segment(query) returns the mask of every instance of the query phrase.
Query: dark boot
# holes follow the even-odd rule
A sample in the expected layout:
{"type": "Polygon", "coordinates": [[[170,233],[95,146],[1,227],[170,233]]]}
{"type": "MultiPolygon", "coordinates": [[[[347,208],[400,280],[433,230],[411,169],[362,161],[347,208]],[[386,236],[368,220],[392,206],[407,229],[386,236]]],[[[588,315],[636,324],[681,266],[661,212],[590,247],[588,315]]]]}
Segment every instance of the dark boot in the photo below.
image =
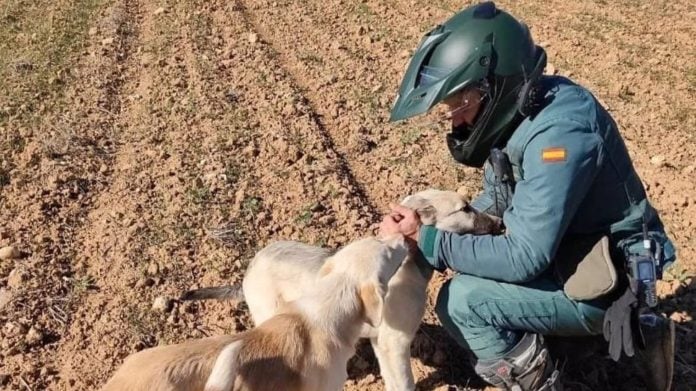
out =
{"type": "Polygon", "coordinates": [[[675,345],[675,326],[673,321],[653,314],[645,314],[640,316],[640,327],[645,340],[645,350],[637,349],[636,357],[647,386],[648,391],[669,391],[671,388],[674,367],[675,345]]]}
{"type": "Polygon", "coordinates": [[[562,386],[560,382],[560,373],[549,356],[548,350],[541,335],[528,333],[524,335],[518,344],[505,356],[499,359],[489,360],[480,360],[475,367],[476,373],[489,383],[503,390],[512,391],[562,391],[562,386]]]}

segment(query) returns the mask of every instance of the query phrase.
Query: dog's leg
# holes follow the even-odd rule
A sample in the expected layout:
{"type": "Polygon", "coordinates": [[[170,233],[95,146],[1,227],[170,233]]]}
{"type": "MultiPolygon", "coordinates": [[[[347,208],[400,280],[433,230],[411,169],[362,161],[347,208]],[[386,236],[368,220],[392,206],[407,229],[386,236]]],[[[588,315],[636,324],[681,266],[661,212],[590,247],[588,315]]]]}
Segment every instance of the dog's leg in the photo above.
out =
{"type": "Polygon", "coordinates": [[[216,359],[213,369],[205,385],[204,391],[231,391],[234,384],[237,373],[238,365],[237,356],[241,347],[241,341],[236,341],[223,348],[216,359]]]}
{"type": "Polygon", "coordinates": [[[378,362],[380,374],[384,380],[385,386],[386,391],[392,391],[393,388],[389,388],[391,384],[395,384],[395,380],[392,374],[392,369],[390,363],[388,359],[389,355],[386,347],[383,343],[381,346],[377,337],[374,337],[370,339],[372,347],[378,362]]]}
{"type": "Polygon", "coordinates": [[[373,339],[373,343],[387,391],[411,391],[415,389],[415,385],[410,363],[410,346],[418,328],[425,310],[426,300],[426,290],[429,278],[421,274],[414,260],[409,258],[403,264],[389,283],[389,292],[385,300],[384,309],[384,320],[377,330],[377,341],[373,339]]]}
{"type": "Polygon", "coordinates": [[[380,365],[380,371],[385,383],[385,389],[388,391],[411,391],[415,390],[415,384],[410,362],[410,345],[412,338],[396,330],[390,330],[386,333],[381,332],[379,337],[371,339],[372,345],[380,365]]]}

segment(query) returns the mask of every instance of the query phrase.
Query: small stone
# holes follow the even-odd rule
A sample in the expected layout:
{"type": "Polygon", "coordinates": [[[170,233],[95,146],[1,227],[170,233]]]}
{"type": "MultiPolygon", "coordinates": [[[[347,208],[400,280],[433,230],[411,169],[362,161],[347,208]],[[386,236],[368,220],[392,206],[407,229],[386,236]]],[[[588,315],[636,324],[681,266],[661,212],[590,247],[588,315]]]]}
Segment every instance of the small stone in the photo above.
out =
{"type": "Polygon", "coordinates": [[[36,346],[42,343],[44,336],[42,332],[34,327],[31,327],[25,336],[25,341],[28,345],[32,346],[36,346]]]}
{"type": "Polygon", "coordinates": [[[93,27],[89,29],[88,32],[89,35],[92,36],[96,35],[98,33],[98,29],[95,27],[93,27]]]}
{"type": "Polygon", "coordinates": [[[9,273],[7,281],[7,286],[14,290],[21,288],[24,282],[28,277],[26,273],[18,269],[14,269],[9,273]]]}
{"type": "Polygon", "coordinates": [[[282,233],[284,236],[288,237],[293,234],[294,230],[293,229],[290,225],[288,225],[283,228],[282,233]]]}
{"type": "Polygon", "coordinates": [[[257,43],[259,40],[259,35],[256,33],[249,33],[248,35],[248,39],[250,43],[257,43]]]}
{"type": "Polygon", "coordinates": [[[107,172],[108,168],[108,166],[104,164],[102,164],[99,169],[99,173],[103,174],[107,172]]]}
{"type": "Polygon", "coordinates": [[[151,278],[141,278],[135,283],[135,287],[137,288],[150,287],[154,285],[155,283],[155,281],[151,278]]]}
{"type": "Polygon", "coordinates": [[[147,272],[149,275],[153,276],[158,274],[160,270],[159,266],[156,262],[152,262],[148,267],[147,272]]]}
{"type": "Polygon", "coordinates": [[[102,40],[102,45],[110,45],[114,43],[114,39],[113,37],[109,37],[102,40]]]}
{"type": "Polygon", "coordinates": [[[20,336],[27,333],[27,327],[17,322],[7,322],[3,328],[3,332],[6,337],[15,337],[20,336]]]}
{"type": "Polygon", "coordinates": [[[333,224],[336,220],[337,219],[333,216],[329,215],[325,216],[323,216],[318,220],[321,225],[323,225],[327,226],[333,224]]]}
{"type": "Polygon", "coordinates": [[[556,68],[552,63],[548,63],[546,67],[546,73],[550,75],[554,75],[557,73],[557,69],[556,68]]]}
{"type": "Polygon", "coordinates": [[[371,373],[367,375],[362,379],[360,380],[359,384],[363,385],[372,384],[376,382],[376,376],[373,374],[371,373]]]}
{"type": "Polygon", "coordinates": [[[160,7],[156,9],[153,13],[154,15],[158,15],[164,13],[165,11],[166,10],[162,7],[160,7]]]}
{"type": "Polygon", "coordinates": [[[0,260],[7,260],[16,259],[20,257],[21,253],[13,246],[5,246],[7,247],[0,248],[0,260]]]}
{"type": "Polygon", "coordinates": [[[5,306],[11,302],[12,298],[12,296],[11,292],[5,289],[0,289],[0,310],[2,310],[5,306]]]}
{"type": "Polygon", "coordinates": [[[172,300],[164,296],[160,296],[155,299],[153,303],[152,308],[154,311],[163,312],[168,312],[172,309],[173,305],[173,304],[172,300]]]}
{"type": "Polygon", "coordinates": [[[666,159],[664,155],[656,155],[652,157],[651,157],[650,161],[652,165],[659,167],[661,167],[665,165],[666,159]]]}

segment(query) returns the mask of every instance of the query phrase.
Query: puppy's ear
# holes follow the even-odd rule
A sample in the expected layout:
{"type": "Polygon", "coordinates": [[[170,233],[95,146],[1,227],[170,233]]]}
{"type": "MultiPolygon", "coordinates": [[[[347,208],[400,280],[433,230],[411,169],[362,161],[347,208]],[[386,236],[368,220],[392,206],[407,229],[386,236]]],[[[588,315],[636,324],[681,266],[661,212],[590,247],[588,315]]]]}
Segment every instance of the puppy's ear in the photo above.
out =
{"type": "Polygon", "coordinates": [[[437,220],[437,212],[434,206],[428,205],[421,208],[415,209],[420,218],[421,222],[425,225],[434,225],[437,220]]]}
{"type": "Polygon", "coordinates": [[[359,293],[359,297],[362,304],[365,321],[372,327],[378,327],[382,322],[384,296],[384,292],[378,283],[371,283],[361,286],[359,293]]]}
{"type": "Polygon", "coordinates": [[[437,217],[437,212],[435,208],[429,201],[422,197],[413,195],[407,197],[402,201],[402,205],[415,210],[419,216],[422,223],[426,225],[431,225],[435,224],[437,217]]]}

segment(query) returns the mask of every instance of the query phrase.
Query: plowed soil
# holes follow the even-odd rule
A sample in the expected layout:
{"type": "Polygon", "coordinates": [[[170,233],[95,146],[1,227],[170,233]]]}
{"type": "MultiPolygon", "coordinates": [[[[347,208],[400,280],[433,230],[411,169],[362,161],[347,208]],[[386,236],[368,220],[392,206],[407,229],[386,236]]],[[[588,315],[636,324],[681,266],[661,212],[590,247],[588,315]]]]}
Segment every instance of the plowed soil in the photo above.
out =
{"type": "MultiPolygon", "coordinates": [[[[12,246],[20,252],[0,261],[0,388],[11,390],[91,390],[99,388],[128,354],[156,345],[244,330],[251,326],[245,307],[226,303],[169,303],[171,308],[152,309],[157,297],[175,298],[186,289],[238,282],[252,254],[271,240],[292,239],[334,247],[373,232],[388,204],[426,187],[479,191],[480,172],[454,164],[443,142],[447,127],[433,115],[397,124],[387,123],[390,106],[410,53],[424,32],[466,4],[448,0],[323,0],[165,0],[154,2],[139,0],[0,0],[0,247],[12,246]]],[[[659,309],[677,322],[675,390],[696,390],[695,322],[696,286],[690,276],[696,272],[696,3],[689,1],[501,1],[499,5],[530,24],[534,37],[549,53],[548,73],[563,74],[590,88],[614,115],[654,205],[658,208],[679,251],[679,265],[659,287],[663,300],[659,309]]],[[[466,354],[445,335],[430,308],[411,350],[419,389],[486,388],[466,364],[466,354]]],[[[568,361],[564,381],[570,390],[644,390],[635,362],[627,360],[617,364],[599,355],[591,360],[568,361]]],[[[371,348],[361,345],[350,363],[347,390],[380,390],[384,387],[371,348]]],[[[430,287],[430,307],[445,276],[438,276],[430,287]]]]}

